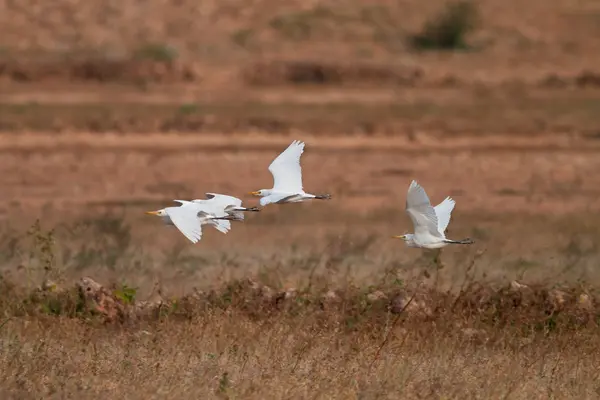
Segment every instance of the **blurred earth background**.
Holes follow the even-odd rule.
[[[598,398],[598,362],[584,358],[598,352],[596,313],[583,328],[549,337],[547,321],[542,329],[504,330],[468,316],[466,326],[481,323],[503,338],[465,348],[447,319],[406,323],[407,334],[388,335],[398,327],[369,317],[343,334],[310,314],[248,317],[244,308],[211,309],[180,322],[151,320],[142,332],[158,337],[149,348],[139,336],[140,326],[117,331],[118,341],[103,325],[84,328],[79,318],[64,312],[15,311],[14,303],[48,280],[65,289],[87,275],[107,286],[135,288],[134,298],[149,298],[159,288],[164,297],[180,297],[196,291],[220,291],[232,282],[248,280],[276,291],[315,290],[314,297],[335,290],[366,295],[383,288],[424,286],[436,293],[461,293],[466,279],[488,287],[515,287],[515,281],[541,288],[546,303],[553,288],[594,297],[600,274],[600,2],[592,0],[518,1],[483,0],[468,2],[397,0],[280,1],[99,0],[0,1],[0,272],[17,294],[3,304],[0,322],[6,398],[123,396],[151,398]],[[206,192],[231,194],[254,206],[258,201],[245,193],[273,185],[267,166],[293,139],[307,142],[302,160],[304,187],[310,193],[331,193],[332,201],[268,207],[234,226],[227,236],[205,226],[203,240],[193,246],[177,230],[142,212],[173,205],[172,200],[202,198]],[[453,239],[474,238],[475,245],[444,248],[441,257],[445,268],[436,271],[427,252],[407,248],[389,235],[411,232],[412,226],[404,210],[406,191],[413,178],[423,185],[435,205],[450,195],[457,201],[447,236]],[[345,306],[330,318],[348,328]],[[182,377],[178,369],[198,368],[198,380]],[[130,344],[138,353],[137,374],[130,369]],[[70,353],[89,348],[91,339],[95,353],[75,358]],[[103,374],[94,369],[99,357],[111,365]],[[431,334],[432,343],[420,344],[420,329]],[[199,359],[182,358],[177,349],[182,346]],[[30,350],[41,336],[45,344],[42,350]],[[535,344],[527,354],[521,341]],[[366,338],[372,329],[383,333]],[[322,337],[339,341],[334,347]],[[543,308],[539,315],[555,315]]]

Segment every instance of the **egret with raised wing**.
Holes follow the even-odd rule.
[[[275,158],[268,168],[273,176],[274,181],[273,188],[269,189],[263,189],[248,193],[260,197],[260,206],[265,206],[272,203],[277,204],[301,202],[314,199],[326,200],[331,198],[330,194],[315,195],[307,193],[303,190],[302,177],[302,172],[300,162],[300,158],[304,150],[305,143],[295,140],[276,158]]]
[[[446,246],[450,244],[470,244],[474,243],[472,239],[454,240],[446,239],[445,232],[450,221],[451,213],[455,205],[455,201],[452,198],[448,197],[435,207],[432,206],[428,197],[425,191],[417,182],[413,180],[410,185],[408,190],[406,202],[406,211],[413,223],[414,227],[414,234],[397,235],[392,237],[404,240],[408,247],[414,247],[430,249],[438,249]]]

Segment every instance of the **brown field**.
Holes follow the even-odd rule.
[[[474,29],[444,50],[430,40],[450,38],[449,30],[427,30],[449,6],[443,1],[403,1],[240,2],[88,1],[0,1],[0,372],[0,398],[264,399],[345,398],[356,399],[586,399],[599,398],[600,172],[600,4],[593,0],[476,1]],[[255,206],[247,192],[271,186],[268,163],[294,139],[307,142],[302,161],[305,190],[333,195],[331,201],[267,207],[235,225],[227,235],[205,227],[202,241],[192,246],[177,230],[142,212],[171,205],[172,200],[203,197],[205,192],[229,193]],[[442,269],[435,268],[433,253],[408,248],[389,237],[413,229],[403,210],[407,187],[416,178],[436,203],[449,195],[457,201],[447,236],[475,239],[473,246],[446,247],[441,253]],[[451,20],[459,30],[470,24],[471,8],[458,8]]]

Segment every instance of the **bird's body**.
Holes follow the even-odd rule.
[[[235,220],[240,221],[244,219],[243,211],[260,211],[256,208],[246,208],[241,206],[241,200],[231,196],[217,194],[211,193],[207,193],[207,199],[198,199],[190,201],[184,200],[174,200],[182,205],[178,207],[167,207],[160,210],[147,212],[147,214],[159,216],[166,225],[175,225],[192,243],[196,243],[202,238],[202,225],[210,225],[219,231],[225,234],[231,229],[230,221]]]
[[[206,193],[206,199],[196,199],[191,201],[193,203],[202,205],[204,211],[215,216],[222,217],[229,215],[233,215],[236,217],[231,219],[240,221],[244,219],[244,211],[250,211],[257,212],[260,210],[255,207],[247,208],[242,206],[242,200],[232,196],[214,193]],[[223,226],[230,228],[230,224],[228,220],[220,220],[219,223]]]
[[[230,221],[221,220],[217,217],[209,214],[202,210],[202,206],[189,201],[176,201],[182,204],[178,207],[167,207],[160,210],[146,212],[149,214],[159,216],[166,225],[173,225],[188,239],[193,243],[200,241],[202,237],[202,225],[208,224],[223,233],[227,233],[230,229],[220,223]]]
[[[413,223],[415,231],[414,234],[407,234],[393,237],[403,239],[408,247],[413,247],[431,249],[438,249],[446,246],[450,244],[472,244],[473,242],[470,238],[458,241],[446,239],[445,232],[450,221],[451,213],[455,205],[455,201],[452,198],[448,197],[435,207],[432,206],[428,197],[424,190],[414,179],[409,186],[406,203],[406,210]]]
[[[264,207],[269,204],[274,204],[295,203],[315,199],[329,199],[332,197],[328,194],[320,195],[313,195],[304,191],[302,181],[302,173],[300,163],[300,158],[304,150],[304,143],[299,141],[293,141],[288,148],[284,151],[267,167],[273,176],[274,182],[272,189],[262,189],[258,191],[252,192],[250,194],[261,197],[260,201],[260,205]]]

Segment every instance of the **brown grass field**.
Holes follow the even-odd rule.
[[[228,1],[8,1],[0,2],[0,399],[78,398],[192,399],[600,399],[600,4],[594,0],[528,1],[480,0],[469,6],[439,0],[282,2],[259,0],[243,3]],[[173,199],[202,198],[205,192],[232,193],[251,206],[258,202],[245,193],[272,185],[268,163],[294,139],[307,142],[302,160],[304,187],[311,193],[331,193],[331,201],[267,207],[236,223],[226,236],[206,226],[201,242],[193,246],[176,229],[142,213],[171,205]],[[439,269],[431,252],[412,249],[389,237],[413,229],[403,209],[406,191],[412,178],[422,183],[434,204],[451,195],[457,202],[447,236],[475,239],[474,245],[443,248]]]

